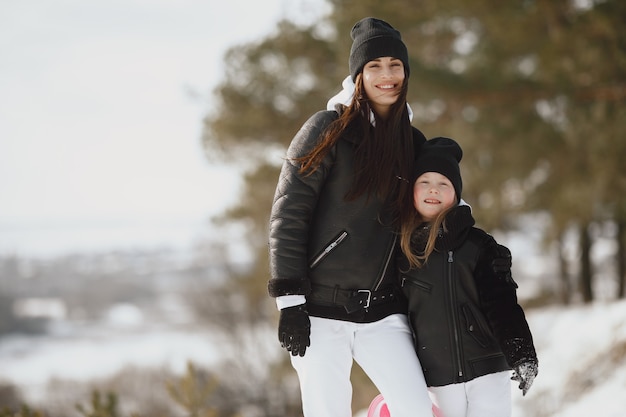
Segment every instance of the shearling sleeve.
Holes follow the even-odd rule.
[[[523,310],[518,302],[516,292],[517,285],[512,277],[508,260],[511,256],[509,249],[497,243],[490,235],[485,244],[475,272],[476,283],[480,298],[481,306],[506,358],[508,363],[512,368],[525,361],[538,361],[531,332]]]
[[[293,159],[306,155],[318,142],[323,131],[336,117],[337,113],[333,111],[322,111],[315,114],[305,123],[292,140],[282,166],[272,206],[269,227],[269,253],[270,275],[268,290],[270,296],[275,297],[286,295],[308,295],[311,288],[307,273],[307,248],[309,228],[318,197],[332,163],[333,153],[326,156],[322,164],[316,171],[309,175],[299,174],[300,164]]]

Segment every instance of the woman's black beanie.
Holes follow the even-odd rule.
[[[400,32],[385,21],[370,17],[361,20],[354,25],[351,31],[351,37],[353,40],[349,60],[349,70],[353,81],[355,81],[356,77],[362,70],[365,64],[374,59],[386,56],[390,56],[399,59],[403,62],[406,75],[408,78],[410,72],[407,49],[401,38]]]

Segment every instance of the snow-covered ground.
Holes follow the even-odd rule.
[[[624,417],[626,410],[626,300],[617,302],[599,302],[589,305],[564,308],[553,307],[527,311],[527,317],[534,335],[540,362],[539,375],[527,396],[523,397],[512,382],[514,404],[513,417],[585,417],[601,415],[605,417]],[[134,331],[127,329],[122,332],[93,332],[90,337],[75,337],[70,334],[49,338],[13,338],[0,340],[0,379],[12,382],[34,395],[51,377],[78,378],[101,377],[118,371],[126,365],[181,368],[187,359],[208,366],[219,356],[216,345],[209,334],[204,332],[180,331]],[[355,417],[365,416],[362,410]]]
[[[19,387],[28,402],[36,404],[45,403],[48,382],[54,378],[79,381],[85,381],[112,376],[126,367],[166,369],[180,373],[184,372],[188,360],[196,364],[209,367],[215,364],[219,358],[216,340],[206,331],[123,329],[125,330],[100,328],[93,331],[82,331],[78,334],[46,336],[16,336],[0,339],[0,381],[10,382]]]
[[[626,333],[626,300],[617,302],[606,302],[567,308],[548,308],[527,312],[527,318],[534,336],[540,363],[538,376],[530,392],[523,398],[519,392],[514,392],[514,417],[587,417],[591,416],[614,417],[622,417],[626,415]]]

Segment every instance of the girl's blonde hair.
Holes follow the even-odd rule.
[[[427,261],[430,255],[435,249],[436,241],[440,234],[448,231],[446,225],[446,215],[456,206],[454,205],[442,211],[433,221],[426,223],[413,206],[413,216],[404,219],[401,225],[400,232],[400,246],[409,263],[410,268],[421,268]],[[414,234],[419,233],[425,233],[426,229],[428,232],[425,245],[421,247],[417,247],[413,243]],[[417,230],[424,226],[423,231]],[[419,241],[423,241],[423,237],[420,237]]]

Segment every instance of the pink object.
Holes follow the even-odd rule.
[[[391,417],[387,406],[382,394],[378,394],[372,401],[369,406],[368,411],[367,417]],[[433,404],[432,410],[434,417],[443,417],[439,409]]]
[[[391,417],[387,406],[382,394],[378,394],[372,401],[369,406],[368,411],[367,417]]]

